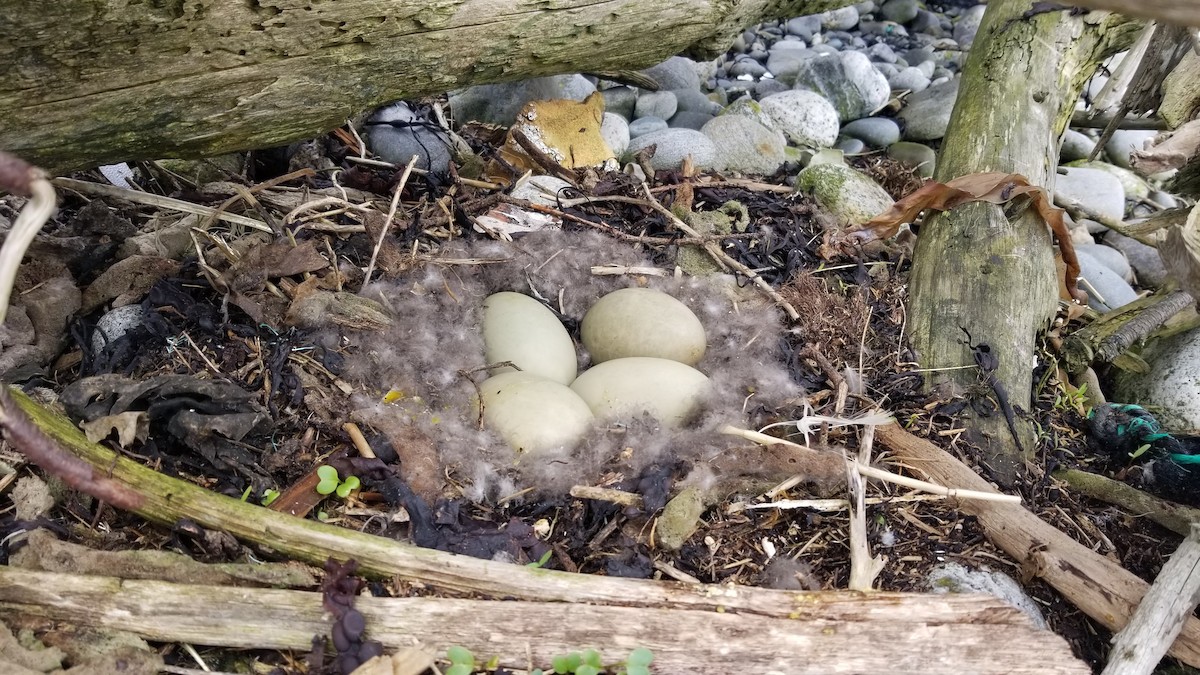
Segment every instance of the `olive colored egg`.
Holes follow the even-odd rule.
[[[701,322],[687,306],[667,293],[646,288],[626,288],[606,295],[599,299],[585,315],[581,325],[581,337],[595,364],[615,359],[629,357],[650,357],[673,360],[688,365],[695,365],[703,357],[706,347],[706,335]]]
[[[514,450],[523,453],[536,453],[577,443],[590,428],[594,417],[586,402],[568,387],[560,383],[526,372],[514,371],[493,376],[482,383],[480,389],[485,426],[499,434]]]
[[[635,417],[646,412],[668,426],[680,426],[690,420],[709,391],[710,385],[708,378],[698,370],[674,360],[645,357],[628,357],[615,359],[596,365],[580,374],[570,387],[585,401],[597,418],[605,419]]]
[[[568,386],[575,378],[577,371],[577,361],[574,343],[564,327],[552,311],[531,297],[516,292],[500,292],[488,296],[483,303],[483,333],[486,361],[490,364],[511,360],[522,372],[535,374]],[[515,371],[509,368],[492,371],[496,374]]]

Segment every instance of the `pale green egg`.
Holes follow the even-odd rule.
[[[583,372],[571,385],[571,389],[583,399],[597,418],[608,419],[637,417],[645,412],[669,426],[679,427],[691,419],[710,390],[710,380],[700,371],[674,360],[645,357],[627,357],[605,361]]]
[[[483,304],[483,333],[486,360],[489,364],[510,361],[524,372],[536,374],[568,386],[575,378],[577,371],[576,351],[571,337],[553,312],[541,303],[526,295],[512,292],[499,292],[487,297]],[[493,371],[494,373],[515,372],[510,368]]]
[[[676,361],[690,366],[700,361],[706,351],[706,335],[701,322],[687,306],[667,293],[646,288],[626,288],[606,295],[599,299],[586,314],[581,325],[581,340],[596,364],[627,357],[652,357]]]
[[[536,453],[577,443],[590,428],[594,417],[587,403],[566,385],[528,372],[507,372],[489,378],[480,385],[484,425],[497,433],[515,450],[522,453]]]

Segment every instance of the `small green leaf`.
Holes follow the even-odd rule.
[[[327,521],[329,517],[327,513],[323,510],[319,510],[316,515],[317,519],[322,522]]]
[[[281,493],[279,491],[272,489],[266,489],[264,492],[260,502],[263,506],[269,506],[280,497]]]
[[[472,652],[464,647],[456,645],[450,647],[447,651],[447,657],[452,663],[468,665],[473,667],[475,662]]]
[[[474,671],[473,666],[460,663],[454,663],[444,671],[445,675],[470,675]]]
[[[594,667],[601,670],[603,669],[602,657],[598,651],[594,649],[588,649],[583,651],[582,656],[583,663]]]
[[[553,554],[553,550],[547,550],[541,557],[538,561],[529,563],[528,562],[527,567],[534,568],[541,568],[549,561]]]
[[[646,648],[635,648],[630,654],[627,660],[628,665],[633,666],[648,666],[654,659],[652,651]]]
[[[1130,455],[1131,459],[1135,459],[1145,453],[1150,448],[1150,444],[1144,444],[1139,447]]]
[[[588,664],[580,665],[575,671],[575,675],[598,675],[602,672],[601,668]]]
[[[336,488],[336,492],[339,497],[345,498],[354,490],[360,487],[360,480],[355,476],[349,476]]]
[[[240,499],[242,502],[246,502],[252,491],[252,486],[247,486],[247,487],[242,494]]]
[[[573,673],[582,663],[582,657],[577,651],[566,655],[554,657],[552,663],[553,668],[556,673]]]
[[[332,494],[338,488],[339,482],[338,473],[334,467],[327,465],[323,465],[317,468],[316,473],[320,479],[316,488],[317,494],[326,495]]]

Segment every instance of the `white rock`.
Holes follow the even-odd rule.
[[[983,569],[979,570],[969,569],[958,563],[948,561],[930,571],[927,577],[927,584],[932,593],[987,593],[1004,601],[1028,615],[1034,625],[1046,630],[1047,625],[1036,602],[1027,594],[1016,581],[1002,572]]]
[[[620,157],[627,149],[631,139],[629,123],[621,116],[613,113],[605,112],[599,133],[616,157]]]
[[[538,204],[551,207],[556,207],[564,189],[570,189],[574,187],[565,180],[550,175],[534,175],[521,182],[513,188],[511,196],[516,199],[526,200]]]
[[[1078,167],[1065,167],[1065,174],[1060,174],[1055,177],[1055,191],[1079,202],[1096,213],[1118,221],[1123,220],[1125,205],[1125,193],[1121,181],[1114,175],[1101,169]]]
[[[1145,406],[1155,406],[1158,417],[1169,429],[1191,429],[1200,428],[1200,329],[1194,329],[1151,345],[1142,355],[1150,365],[1150,371],[1144,374],[1128,374],[1117,379],[1117,400],[1132,402]]]
[[[680,168],[685,157],[691,156],[696,168],[707,168],[713,166],[716,160],[716,149],[711,140],[699,131],[688,129],[667,129],[648,133],[632,139],[627,152],[635,153],[650,145],[657,145],[656,153],[649,162],[655,170],[670,170]]]
[[[721,169],[768,175],[773,174],[786,160],[786,141],[780,132],[770,129],[753,119],[739,115],[722,115],[707,122],[701,130],[714,143]]]
[[[781,132],[795,145],[825,148],[832,146],[836,141],[840,126],[838,114],[833,105],[820,95],[810,91],[800,90],[794,90],[777,93],[766,97],[759,102],[762,111],[770,121],[770,126]]]
[[[861,225],[890,208],[895,203],[885,190],[869,177],[843,164],[831,163],[813,163],[799,173],[796,180],[796,189],[810,195],[844,225]]]

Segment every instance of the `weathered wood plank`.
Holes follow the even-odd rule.
[[[442,654],[451,645],[464,645],[484,661],[494,656],[506,667],[548,666],[554,656],[586,648],[598,649],[607,663],[620,662],[637,646],[654,651],[654,673],[778,673],[822,675],[835,672],[947,674],[1088,674],[1088,667],[1073,657],[1065,642],[1053,633],[1034,628],[1022,614],[989,596],[957,596],[951,601],[963,610],[954,621],[943,612],[948,596],[882,594],[805,593],[811,616],[805,620],[737,613],[643,606],[640,597],[631,596],[624,607],[542,602],[515,602],[444,598],[359,598],[355,606],[366,616],[369,638],[381,641],[391,651],[417,643]],[[313,634],[327,634],[331,622],[318,593],[204,586],[25,571],[0,566],[0,612],[7,617],[37,617],[135,632],[150,640],[243,648],[309,649]],[[827,615],[822,609],[828,602],[837,608]]]

